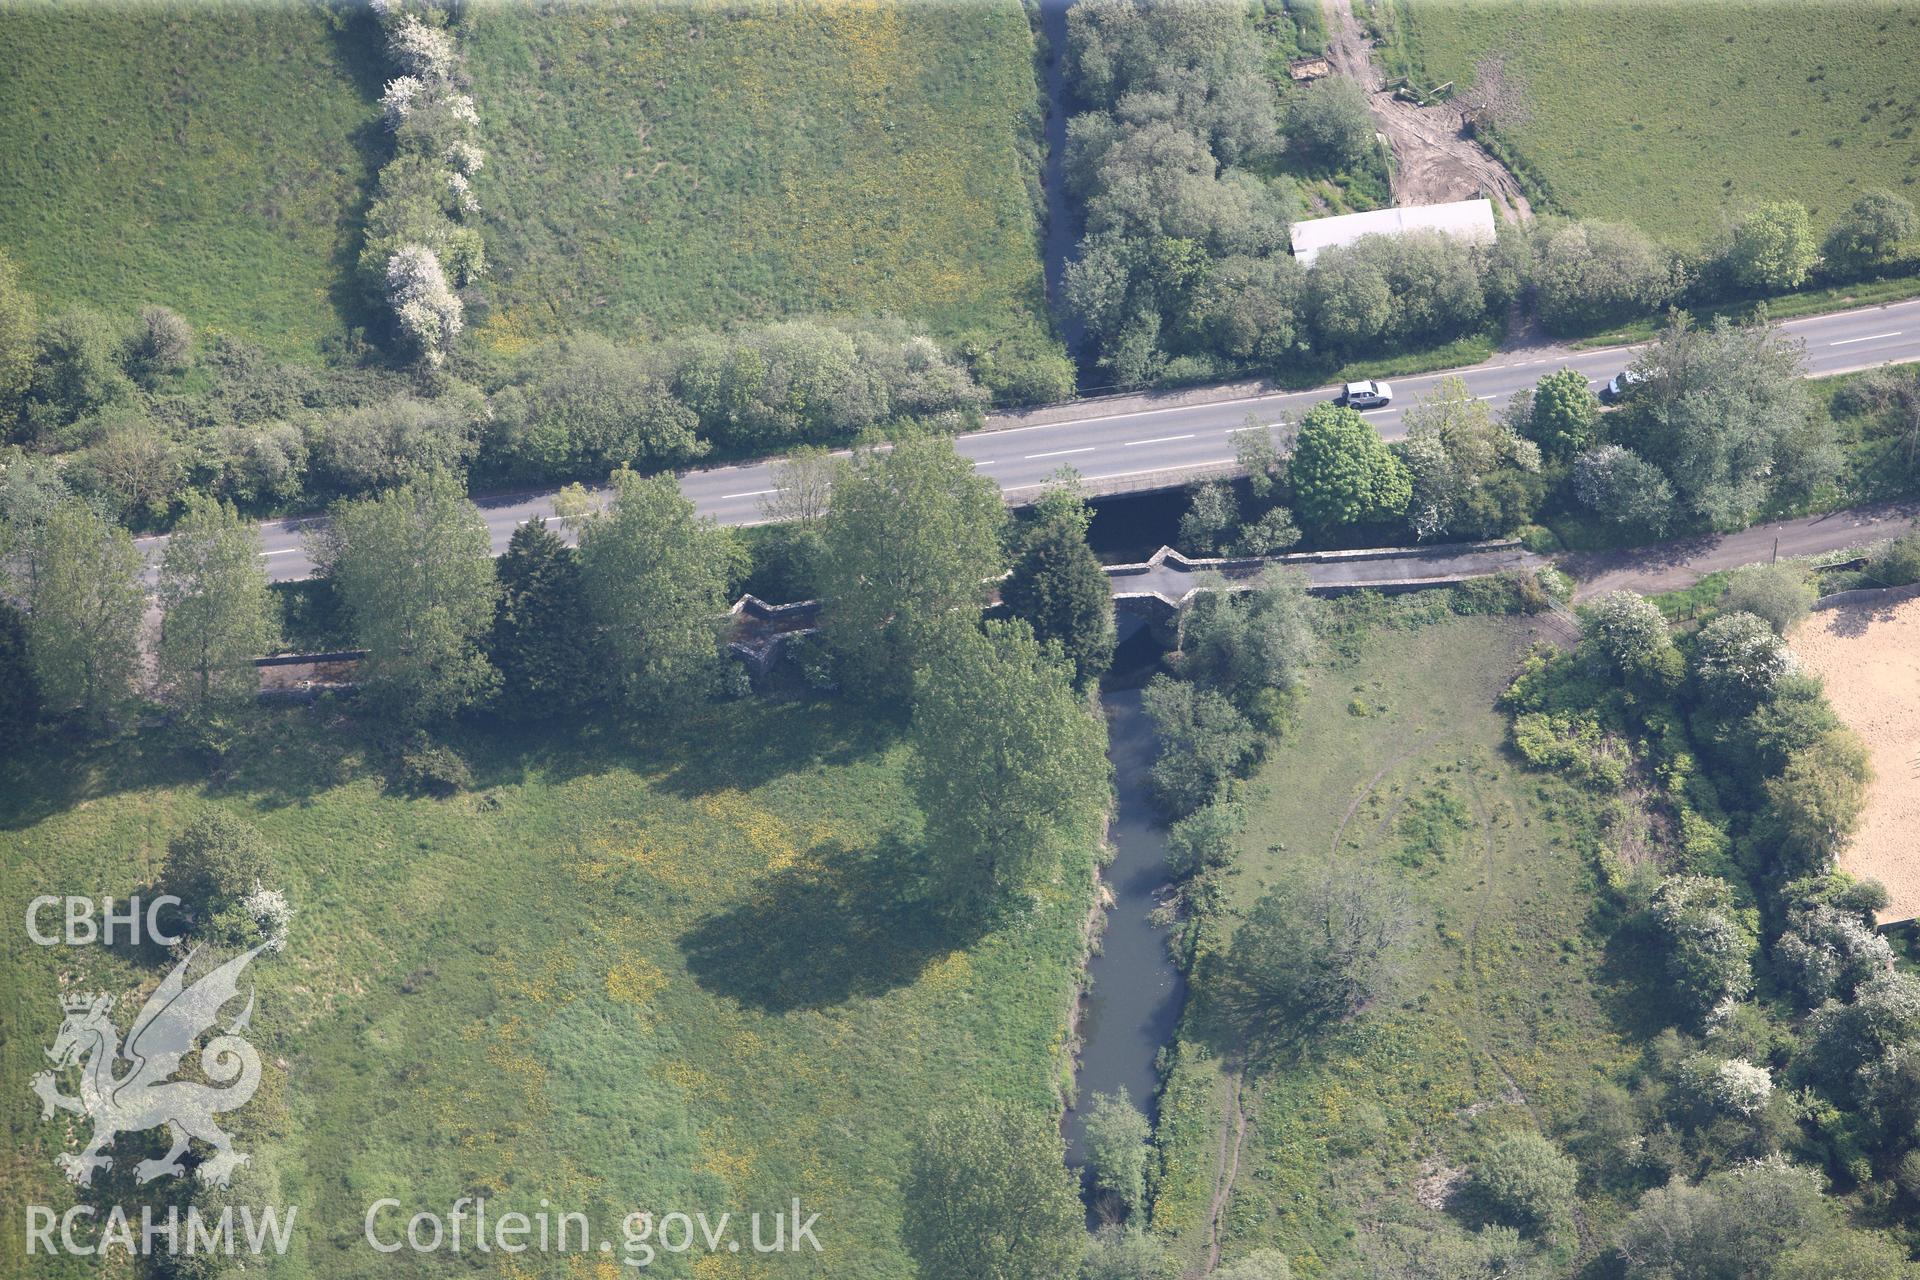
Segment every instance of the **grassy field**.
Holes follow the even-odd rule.
[[[1820,230],[1862,190],[1880,186],[1911,195],[1920,178],[1920,87],[1910,70],[1920,51],[1920,12],[1887,3],[1783,5],[1742,0],[1720,4],[1475,0],[1376,0],[1374,7],[1394,44],[1389,65],[1411,69],[1420,83],[1470,82],[1479,58],[1502,55],[1523,85],[1531,119],[1503,130],[1558,204],[1575,214],[1634,223],[1679,246],[1694,243],[1718,229],[1727,211],[1767,198],[1800,200]]]
[[[1083,862],[1008,928],[953,944],[904,904],[919,817],[902,782],[903,751],[872,725],[830,707],[741,703],[697,712],[640,748],[592,726],[459,743],[476,770],[476,791],[447,801],[402,798],[383,788],[347,732],[325,730],[326,712],[284,714],[229,778],[210,788],[161,743],[126,743],[72,766],[51,760],[0,778],[6,988],[0,1006],[0,1075],[6,1077],[7,1199],[63,1205],[69,1193],[52,1169],[62,1127],[42,1121],[24,1085],[59,1022],[60,976],[120,993],[159,980],[161,967],[95,948],[30,948],[18,928],[26,898],[45,891],[124,895],[152,878],[170,835],[207,805],[242,813],[278,845],[297,914],[286,952],[254,963],[261,996],[252,1031],[269,1066],[261,1105],[236,1114],[277,1203],[301,1205],[295,1252],[270,1275],[308,1277],[445,1274],[448,1256],[377,1255],[361,1241],[366,1206],[383,1195],[443,1213],[458,1195],[488,1195],[495,1209],[580,1208],[605,1232],[634,1208],[735,1213],[805,1205],[825,1251],[774,1258],[663,1256],[646,1275],[908,1277],[897,1236],[903,1157],[925,1111],[973,1090],[1052,1107],[1090,888]],[[468,1256],[484,1275],[637,1275],[604,1259]],[[15,1275],[19,1231],[0,1242],[0,1271]]]
[[[1409,631],[1381,624],[1347,647],[1350,656],[1317,673],[1294,726],[1257,775],[1227,897],[1230,908],[1246,911],[1273,883],[1316,873],[1334,853],[1378,867],[1405,893],[1413,916],[1407,978],[1387,1006],[1300,1058],[1251,1068],[1241,1102],[1250,1119],[1223,1231],[1227,1258],[1257,1247],[1281,1248],[1302,1277],[1353,1263],[1356,1234],[1395,1222],[1421,1232],[1450,1229],[1439,1204],[1474,1151],[1499,1132],[1534,1126],[1556,1136],[1580,1108],[1590,1084],[1631,1060],[1635,1031],[1622,1009],[1624,990],[1589,921],[1597,890],[1581,841],[1589,817],[1583,800],[1556,781],[1521,773],[1501,749],[1507,718],[1493,705],[1534,633],[1528,622],[1504,619],[1451,619]],[[1200,980],[1165,1113],[1186,1130],[1169,1149],[1179,1174],[1162,1187],[1155,1228],[1171,1233],[1185,1261],[1201,1257],[1224,1089],[1208,1080],[1224,1053],[1209,1030],[1206,954],[1226,946],[1230,931],[1210,926],[1201,939]]]
[[[866,3],[715,7],[675,5],[608,12],[479,7],[467,43],[490,159],[476,187],[486,208],[495,305],[481,337],[506,349],[541,331],[585,324],[618,336],[800,313],[891,314],[925,321],[941,334],[1045,330],[1037,219],[1037,93],[1029,22],[1016,0],[987,3]]]
[[[60,6],[15,3],[0,9],[0,247],[16,260],[47,313],[77,303],[127,317],[149,302],[172,306],[197,325],[233,332],[287,357],[316,359],[321,341],[344,334],[356,306],[345,272],[358,248],[359,218],[380,154],[378,41],[371,19],[299,0],[268,5],[162,3]]]

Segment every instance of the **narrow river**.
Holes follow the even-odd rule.
[[[1123,1090],[1151,1119],[1157,1092],[1156,1055],[1174,1034],[1185,997],[1185,981],[1169,953],[1169,930],[1152,923],[1157,891],[1168,879],[1164,830],[1158,825],[1149,796],[1148,771],[1153,761],[1153,736],[1137,689],[1119,689],[1102,696],[1109,727],[1109,757],[1114,767],[1117,809],[1108,834],[1117,854],[1102,876],[1114,899],[1107,913],[1100,951],[1089,963],[1090,990],[1081,1011],[1077,1093],[1081,1106],[1067,1112],[1064,1123],[1070,1164],[1083,1167],[1083,1110],[1096,1094]],[[1078,222],[1065,190],[1064,165],[1068,112],[1065,72],[1068,0],[1039,0],[1040,28],[1049,48],[1042,79],[1047,103],[1042,180],[1046,203],[1044,272],[1047,295],[1069,354],[1077,360],[1083,356],[1083,329],[1060,304],[1064,272],[1077,244]],[[1138,621],[1122,617],[1122,635],[1126,634]]]
[[[1066,1115],[1069,1163],[1083,1165],[1082,1130],[1084,1110],[1096,1094],[1124,1088],[1136,1106],[1152,1116],[1157,1086],[1156,1055],[1174,1034],[1185,996],[1185,982],[1169,951],[1169,929],[1152,923],[1157,890],[1167,882],[1166,840],[1149,798],[1148,772],[1154,756],[1153,734],[1137,688],[1112,691],[1102,697],[1109,725],[1109,755],[1114,767],[1118,808],[1108,834],[1117,854],[1103,875],[1114,900],[1108,911],[1100,950],[1089,963],[1090,993],[1084,1004],[1081,1023],[1082,1048],[1077,1079],[1078,1106]]]

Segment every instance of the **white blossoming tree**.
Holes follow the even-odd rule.
[[[1721,1062],[1711,1078],[1711,1098],[1718,1107],[1744,1115],[1753,1115],[1765,1107],[1773,1089],[1771,1074],[1764,1068],[1745,1059],[1736,1058]]]
[[[389,130],[397,130],[412,114],[416,105],[427,92],[426,86],[419,78],[409,75],[402,75],[389,82],[385,87],[380,100],[386,125]]]
[[[471,142],[457,141],[448,148],[445,156],[446,162],[457,171],[470,177],[477,174],[484,166],[485,154],[481,148]]]
[[[437,256],[427,247],[409,243],[390,257],[386,273],[389,296],[402,331],[431,364],[439,365],[464,327],[463,306],[452,288]]]
[[[475,141],[479,120],[473,99],[463,91],[459,44],[438,11],[402,0],[376,0],[374,6],[396,74],[383,89],[381,104],[386,125],[395,137],[395,154],[382,171],[379,194],[369,212],[367,240],[361,256],[363,271],[382,282],[401,334],[424,359],[436,365],[443,361],[463,327],[463,307],[451,281],[466,285],[485,269],[478,228],[461,224],[481,209],[472,182],[486,157]]]
[[[265,886],[256,880],[251,891],[243,898],[240,904],[242,910],[253,919],[268,949],[275,951],[283,950],[286,944],[289,925],[294,911],[283,891]]]
[[[390,27],[388,39],[390,54],[405,71],[428,80],[449,80],[457,67],[457,56],[452,37],[444,30],[429,26],[408,14]]]

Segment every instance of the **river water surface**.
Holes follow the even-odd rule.
[[[1173,1036],[1185,997],[1185,981],[1169,953],[1169,929],[1151,922],[1158,891],[1168,880],[1165,831],[1158,823],[1149,797],[1148,772],[1154,757],[1153,735],[1137,689],[1111,690],[1102,697],[1109,725],[1109,755],[1114,767],[1117,808],[1108,836],[1117,853],[1103,875],[1113,897],[1099,951],[1088,964],[1092,988],[1083,1008],[1077,1094],[1080,1104],[1065,1117],[1070,1163],[1083,1164],[1082,1127],[1084,1112],[1096,1093],[1125,1089],[1135,1104],[1152,1117],[1157,1085],[1156,1056]]]

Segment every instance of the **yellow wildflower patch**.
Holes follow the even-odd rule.
[[[606,979],[606,990],[609,997],[636,1006],[646,1006],[667,984],[666,975],[656,966],[642,958],[628,957],[622,959],[609,970]]]
[[[521,1090],[529,1105],[544,1108],[547,1068],[527,1051],[527,1034],[520,1018],[516,1014],[497,1028],[493,1040],[485,1047],[485,1057],[488,1063],[510,1078]]]
[[[685,1095],[715,1101],[725,1101],[726,1094],[719,1087],[715,1076],[680,1059],[672,1059],[665,1064],[663,1071],[665,1078]]]
[[[943,993],[951,992],[968,984],[972,976],[972,965],[968,953],[953,949],[927,966],[921,980],[923,988],[929,991]]]

